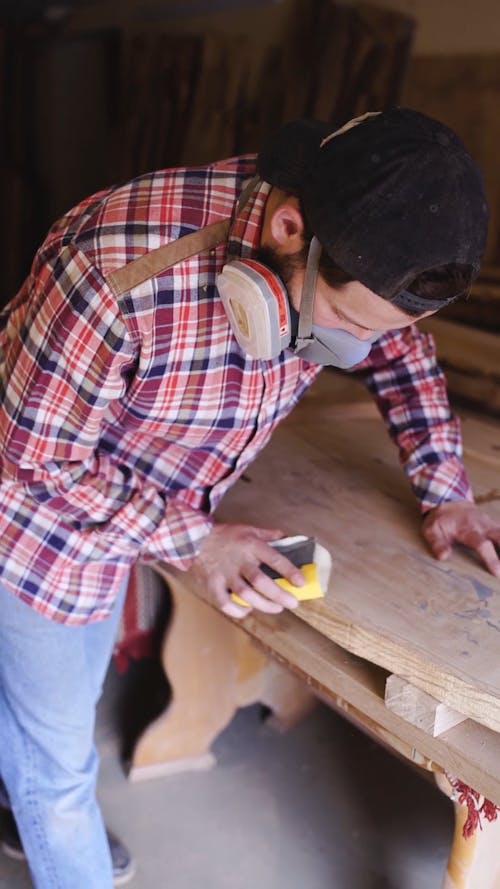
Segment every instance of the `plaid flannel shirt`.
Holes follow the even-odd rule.
[[[203,168],[166,170],[146,175],[86,199],[54,225],[37,254],[27,281],[0,317],[0,430],[1,452],[0,515],[0,577],[3,583],[44,615],[62,622],[79,623],[107,616],[123,578],[136,560],[162,560],[184,569],[190,565],[211,525],[211,514],[224,493],[267,442],[277,423],[292,409],[321,369],[287,352],[270,361],[253,360],[242,353],[232,334],[214,283],[227,257],[227,243],[181,262],[116,297],[105,280],[108,275],[155,248],[234,214],[230,237],[231,255],[251,256],[259,243],[262,217],[269,186],[261,182],[241,212],[234,210],[243,182],[255,173],[254,156],[228,159]],[[413,327],[384,335],[359,370],[376,397],[423,510],[445,500],[472,496],[460,458],[460,432],[450,409],[430,338]]]

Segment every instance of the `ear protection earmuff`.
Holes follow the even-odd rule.
[[[313,324],[313,307],[321,246],[314,236],[310,245],[303,284],[297,332],[292,336],[292,324],[287,292],[283,283],[268,267],[253,259],[234,260],[226,264],[217,279],[218,290],[234,334],[242,350],[253,358],[270,359],[277,357],[283,350],[289,349],[304,360],[323,365],[330,365],[344,369],[352,367],[365,359],[369,353],[373,342],[380,337],[380,331],[375,331],[372,337],[359,339],[347,331]]]
[[[251,258],[228,262],[217,277],[217,287],[234,334],[241,348],[253,358],[271,359],[276,357],[289,346],[291,339],[291,320],[287,292],[282,282],[271,270],[261,263]]]

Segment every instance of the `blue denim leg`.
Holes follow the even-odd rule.
[[[94,743],[95,708],[110,659],[125,594],[125,584],[110,618],[82,626],[66,626],[43,617],[0,585],[0,773],[6,785],[36,889],[109,889],[113,886],[111,861],[103,822],[95,796],[98,761]]]

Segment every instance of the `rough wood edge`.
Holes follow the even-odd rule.
[[[386,680],[385,693],[385,704],[390,710],[419,728],[435,737],[467,719],[465,715],[449,707],[427,693],[417,688],[408,681],[392,673]]]
[[[216,758],[211,752],[198,757],[191,757],[180,759],[144,766],[137,766],[131,767],[127,774],[128,780],[132,783],[136,783],[140,781],[177,774],[190,771],[203,771],[211,769],[216,763]]]

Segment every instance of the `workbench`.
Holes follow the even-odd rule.
[[[163,646],[163,665],[173,691],[170,706],[141,736],[132,760],[131,779],[187,768],[205,768],[214,762],[210,746],[240,706],[259,701],[267,706],[276,724],[286,728],[306,713],[319,697],[384,745],[435,775],[440,787],[455,800],[456,830],[444,884],[445,889],[490,889],[500,886],[500,820],[485,820],[469,839],[462,837],[467,810],[453,795],[450,780],[458,779],[500,807],[500,581],[488,574],[468,551],[455,551],[449,561],[439,563],[430,554],[421,536],[417,505],[375,405],[357,381],[344,374],[324,371],[252,466],[226,496],[217,513],[220,520],[282,528],[284,533],[314,535],[330,552],[334,563],[326,598],[301,604],[297,610],[273,616],[252,611],[242,622],[231,621],[208,604],[190,575],[159,564],[172,596],[172,615]],[[500,421],[463,412],[464,458],[479,502],[489,511],[500,515]]]

